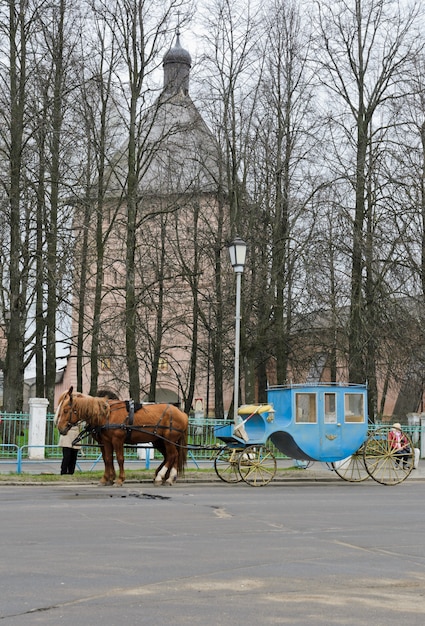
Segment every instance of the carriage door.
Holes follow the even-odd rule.
[[[343,446],[341,425],[337,416],[337,394],[332,391],[323,393],[323,424],[321,430],[321,449],[324,455],[330,457],[340,458]]]

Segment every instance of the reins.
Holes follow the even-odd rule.
[[[115,428],[120,429],[131,428],[123,424],[116,425],[112,424],[94,427],[92,426],[86,426],[73,441],[71,445],[75,445],[81,442],[85,437],[99,435],[101,430],[105,430]],[[227,446],[224,444],[216,444],[209,446],[194,444],[183,445],[177,442],[172,442],[168,439],[160,434],[156,433],[157,438],[167,442],[173,443],[176,447],[188,450],[189,451],[198,450],[211,451],[224,450]],[[148,431],[143,429],[143,427],[132,426],[131,429],[148,434],[153,434]],[[103,447],[102,443],[97,443],[95,444],[83,444],[87,447]],[[132,444],[124,443],[128,447],[136,447],[142,444]],[[184,432],[183,429],[172,428],[178,432]],[[166,428],[164,425],[162,428]]]
[[[73,441],[73,446],[81,442],[85,437],[92,436],[99,436],[102,430],[108,430],[115,429],[124,430],[131,433],[133,430],[150,435],[154,434],[156,438],[171,443],[177,447],[190,449],[189,446],[185,446],[176,442],[172,441],[156,432],[154,433],[146,429],[155,427],[172,430],[176,432],[184,433],[186,430],[173,427],[172,429],[167,426],[148,425],[142,426],[130,426],[124,423],[118,424],[113,424],[109,423],[101,426],[97,426],[87,425]],[[138,443],[132,444],[125,441],[125,445],[132,447],[137,447]],[[99,443],[97,444],[84,444],[90,447],[97,447],[103,445]],[[208,448],[201,446],[194,446],[193,449],[199,448],[200,449],[216,449],[216,447],[212,448]]]

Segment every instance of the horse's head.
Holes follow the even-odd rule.
[[[54,422],[61,435],[65,435],[71,427],[77,424],[79,420],[77,413],[73,405],[73,387],[71,386],[68,391],[63,394],[59,399],[59,400],[55,415]]]
[[[106,398],[98,397],[94,397],[78,392],[73,393],[72,385],[59,399],[54,420],[55,424],[62,435],[66,434],[71,427],[83,421],[88,425],[95,427],[104,424],[109,417],[110,407]]]

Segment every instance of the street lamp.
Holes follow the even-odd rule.
[[[239,364],[240,342],[240,323],[241,293],[241,277],[244,270],[247,245],[240,237],[236,236],[232,243],[229,244],[229,250],[230,260],[236,276],[236,300],[235,333],[235,346],[234,369],[234,424],[236,429],[238,424],[239,382]]]

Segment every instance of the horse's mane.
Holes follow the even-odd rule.
[[[108,417],[110,409],[109,405],[105,398],[99,397],[93,397],[78,392],[73,394],[72,395],[72,405],[77,415],[79,421],[85,421],[94,426],[104,424]]]

